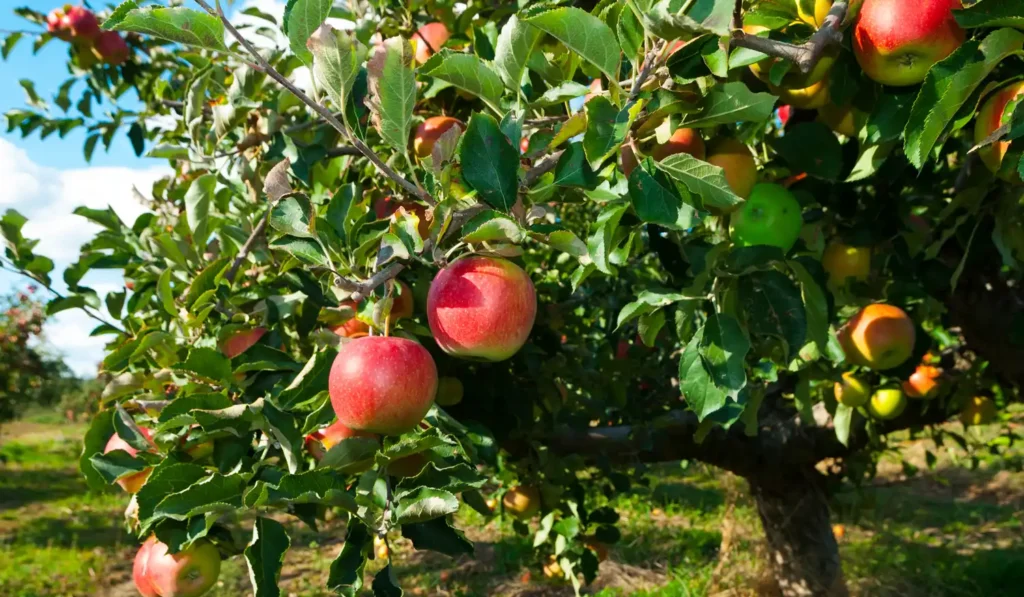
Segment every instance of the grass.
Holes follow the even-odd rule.
[[[981,596],[1011,594],[1024,584],[1024,473],[1019,472],[1022,453],[981,454],[981,466],[973,471],[951,465],[963,452],[938,450],[927,441],[899,436],[891,439],[896,449],[882,459],[879,476],[861,488],[850,487],[835,497],[835,521],[846,531],[839,545],[852,595]],[[0,429],[0,595],[15,597],[99,596],[126,597],[136,594],[130,582],[131,562],[138,543],[122,526],[125,497],[119,492],[88,493],[76,467],[83,426],[36,417]],[[700,465],[683,468],[676,464],[650,468],[645,481],[609,501],[621,514],[621,536],[588,594],[609,597],[632,595],[651,597],[761,594],[765,585],[763,534],[743,480]],[[391,539],[395,571],[410,595],[572,595],[571,588],[543,577],[529,536],[518,536],[507,521],[489,520],[464,507],[456,522],[477,545],[476,557],[453,560],[431,552],[417,552],[397,533]],[[298,597],[328,596],[324,585],[331,562],[342,546],[343,524],[332,520],[316,531],[291,523],[293,536],[282,577],[283,594]],[[224,563],[218,585],[209,595],[217,597],[252,595],[244,560],[236,557]],[[919,469],[918,475],[907,477],[900,455]],[[934,468],[926,467],[926,447],[939,456]],[[989,430],[973,431],[976,442],[992,439]],[[370,561],[367,574],[378,572],[383,563]]]

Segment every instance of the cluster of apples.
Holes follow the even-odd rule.
[[[130,48],[118,32],[110,31],[102,31],[95,13],[82,6],[65,5],[51,11],[47,17],[47,31],[56,38],[69,42],[74,46],[79,66],[83,68],[89,68],[97,61],[110,65],[120,65],[127,61],[130,55]]]

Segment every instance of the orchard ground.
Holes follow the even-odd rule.
[[[902,433],[889,438],[894,450],[883,454],[878,477],[860,489],[848,488],[835,497],[835,522],[842,526],[839,544],[847,579],[853,595],[956,596],[996,596],[1024,583],[1024,447],[996,457],[977,449],[978,467],[973,470],[954,463],[969,457],[960,448],[935,450],[932,442]],[[61,423],[50,416],[32,416],[0,428],[0,595],[13,597],[78,596],[130,597],[136,594],[129,575],[137,543],[123,528],[124,493],[87,494],[77,463],[84,425]],[[622,515],[622,540],[612,548],[590,595],[666,596],[770,594],[764,563],[763,532],[743,480],[700,464],[685,468],[675,464],[648,469],[645,480],[614,499],[614,506]],[[573,595],[570,587],[545,579],[531,552],[532,537],[517,537],[508,521],[488,520],[463,506],[458,523],[477,544],[477,559],[452,560],[432,552],[415,552],[407,540],[391,537],[396,565],[412,595],[467,595],[536,596]],[[282,594],[298,597],[329,596],[324,586],[328,569],[344,534],[340,522],[328,522],[316,533],[289,518],[294,538],[282,574]],[[226,561],[213,597],[251,595],[248,574],[241,557]],[[967,436],[980,444],[995,435],[995,427],[972,428]],[[1024,407],[1010,413],[1016,433],[1024,432]],[[927,466],[926,453],[930,448],[938,457],[933,469]],[[370,561],[366,572],[375,572],[382,564]]]

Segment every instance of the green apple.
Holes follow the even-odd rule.
[[[867,406],[867,408],[872,417],[879,419],[886,420],[894,419],[900,415],[906,407],[907,401],[902,390],[895,387],[880,388],[873,394]]]
[[[768,183],[760,183],[755,185],[749,197],[731,217],[730,226],[730,237],[737,246],[769,245],[779,247],[786,253],[792,248],[799,236],[803,223],[800,205],[792,193],[780,185]]]
[[[839,403],[852,408],[857,408],[865,405],[871,395],[871,388],[865,381],[851,372],[847,372],[842,374],[842,382],[836,382],[834,386],[834,392],[836,399]]]

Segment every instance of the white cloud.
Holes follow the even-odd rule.
[[[34,251],[55,260],[55,270],[51,276],[57,289],[63,289],[61,272],[69,264],[77,260],[81,246],[101,228],[72,212],[78,205],[101,209],[111,206],[121,219],[129,225],[146,210],[133,196],[132,186],[147,193],[153,182],[171,172],[166,166],[137,169],[125,167],[99,167],[59,170],[37,165],[26,152],[0,137],[0,211],[15,209],[30,220],[22,229],[26,237],[41,239]],[[80,375],[94,375],[97,364],[102,358],[105,339],[88,337],[98,323],[77,310],[60,312],[46,324],[45,331],[46,343],[65,357],[69,366]],[[117,271],[104,270],[89,273],[82,282],[97,291],[101,297],[124,286]],[[0,278],[3,287],[24,282],[5,275]]]

